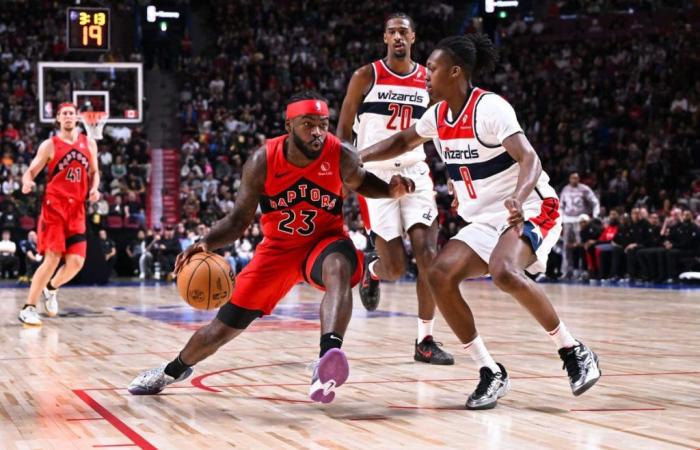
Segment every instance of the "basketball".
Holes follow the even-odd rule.
[[[217,309],[229,301],[234,285],[235,279],[232,269],[226,260],[219,255],[211,252],[201,252],[192,256],[187,264],[183,266],[177,277],[177,286],[181,297],[191,306],[196,309],[205,310]]]

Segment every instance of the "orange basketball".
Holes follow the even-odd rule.
[[[197,309],[205,310],[216,309],[228,302],[231,296],[235,281],[234,273],[227,261],[220,255],[210,252],[200,252],[192,256],[188,262],[177,275],[177,286],[181,297],[191,306]]]

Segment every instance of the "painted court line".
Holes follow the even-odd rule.
[[[143,437],[111,413],[107,408],[103,406],[88,394],[85,390],[79,389],[74,389],[73,392],[97,413],[105,419],[115,428],[132,441],[134,444],[128,444],[130,446],[137,446],[144,450],[156,450],[156,447],[151,444]],[[105,445],[97,445],[94,447],[108,447]],[[119,444],[119,446],[126,445],[126,444]]]

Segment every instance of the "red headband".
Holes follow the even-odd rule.
[[[287,106],[286,113],[287,119],[293,119],[302,115],[315,115],[328,116],[328,106],[326,102],[321,100],[310,99],[308,100],[303,100],[292,103]]]
[[[66,107],[71,107],[75,109],[77,112],[77,108],[73,103],[67,102],[65,102],[60,104],[59,103],[56,114],[60,114],[61,110]]]

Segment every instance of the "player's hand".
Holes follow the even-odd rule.
[[[101,194],[98,189],[91,189],[89,193],[89,199],[90,203],[96,203],[100,200],[101,196]]]
[[[21,192],[24,194],[28,194],[32,191],[35,186],[35,182],[32,180],[27,180],[23,179],[22,181],[22,185]]]
[[[457,208],[459,204],[459,203],[456,191],[454,185],[453,181],[451,179],[447,179],[447,184],[448,194],[453,197],[451,204],[452,209],[453,208]]]
[[[515,198],[511,197],[504,200],[504,205],[509,213],[508,221],[508,225],[512,226],[516,226],[524,221],[524,215],[520,201]]]
[[[389,188],[390,194],[392,198],[398,198],[415,191],[415,183],[411,179],[398,175],[394,175],[390,180],[389,184]]]
[[[208,247],[202,240],[196,243],[191,245],[176,257],[175,266],[173,273],[177,276],[181,269],[188,263],[190,258],[197,253],[202,252],[208,251]]]

